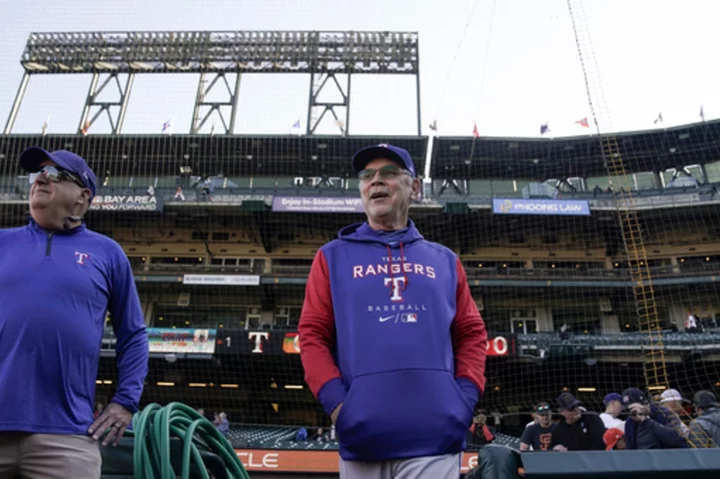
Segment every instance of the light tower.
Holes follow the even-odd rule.
[[[92,78],[78,127],[78,133],[89,133],[97,121],[106,117],[113,135],[121,133],[135,76],[139,74],[199,74],[190,133],[201,133],[211,117],[216,116],[222,125],[220,133],[231,134],[234,130],[242,73],[280,74],[285,73],[310,75],[306,135],[313,135],[321,123],[331,118],[342,136],[349,134],[351,77],[360,74],[392,74],[414,75],[416,80],[417,135],[421,134],[418,34],[414,32],[323,32],[313,31],[159,32],[71,32],[31,33],[22,56],[24,74],[4,130],[5,135],[11,133],[31,76],[45,74],[91,74]],[[320,94],[327,89],[338,91],[341,101],[320,101]],[[221,100],[207,101],[210,92],[217,90],[221,91]],[[99,98],[102,92],[114,93],[116,99],[104,101]]]

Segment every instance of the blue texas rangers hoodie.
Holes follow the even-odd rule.
[[[90,231],[83,225],[68,231],[49,233],[32,221],[25,227],[0,230],[0,431],[14,431],[86,435],[93,418],[96,380],[106,311],[110,311],[117,340],[116,352],[119,381],[111,400],[134,412],[138,407],[148,366],[149,352],[145,325],[129,261],[118,244],[109,238]]]
[[[366,224],[349,226],[341,231],[339,238],[321,248],[312,266],[299,326],[300,350],[308,384],[329,415],[342,402],[336,424],[341,456],[347,460],[369,461],[456,453],[462,450],[475,405],[484,386],[484,370],[487,336],[457,256],[449,249],[423,239],[411,221],[407,229],[389,234],[374,231]]]

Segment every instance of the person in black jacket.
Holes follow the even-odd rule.
[[[558,409],[562,417],[552,434],[550,449],[554,451],[569,451],[602,450],[606,448],[603,437],[606,429],[598,414],[586,412],[580,409],[581,403],[570,393],[562,393],[557,399]]]
[[[668,425],[665,416],[657,406],[649,402],[647,395],[637,388],[627,388],[622,395],[622,402],[629,412],[630,417],[626,421],[625,430],[626,446],[628,450],[645,449],[683,448],[689,446],[680,431]]]

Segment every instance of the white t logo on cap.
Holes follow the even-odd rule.
[[[377,145],[380,147],[388,147],[388,144],[384,144],[382,143]]]

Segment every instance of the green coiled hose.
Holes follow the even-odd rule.
[[[139,479],[190,479],[191,464],[195,463],[203,479],[210,479],[210,475],[204,465],[201,456],[201,450],[216,454],[224,463],[228,477],[235,479],[250,479],[248,474],[230,443],[214,425],[189,406],[178,402],[174,402],[162,407],[154,403],[149,405],[134,415],[132,421],[133,431],[129,434],[134,436],[133,462],[134,468],[134,478]],[[182,465],[179,475],[173,468],[171,460],[171,440],[174,436],[183,440]]]

